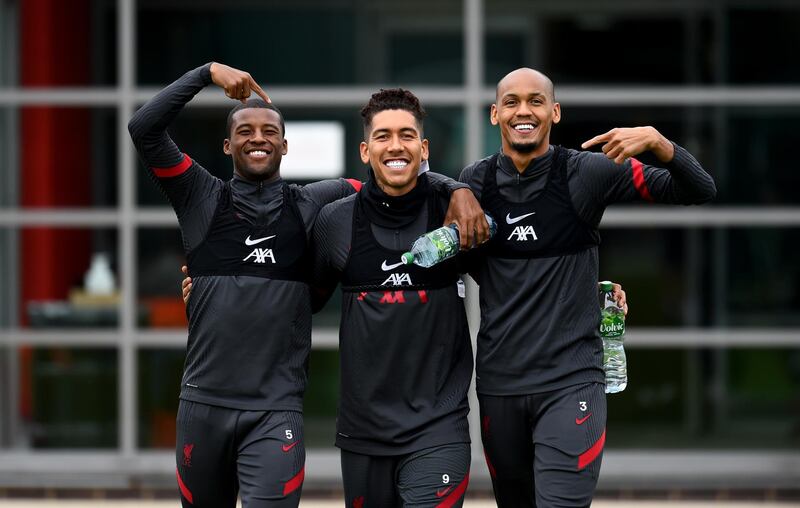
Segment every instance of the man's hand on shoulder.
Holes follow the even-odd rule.
[[[481,207],[471,190],[467,189],[458,189],[452,192],[444,223],[446,225],[455,223],[459,229],[460,249],[466,250],[483,243],[489,239],[489,227]]]
[[[581,146],[584,150],[599,144],[603,144],[601,148],[606,157],[618,164],[622,164],[628,159],[647,151],[651,152],[663,163],[670,162],[674,156],[674,145],[654,127],[647,126],[643,127],[623,128],[612,129],[585,142]]]
[[[211,78],[213,83],[224,89],[225,93],[228,97],[245,103],[250,95],[254,92],[267,102],[272,103],[269,97],[252,77],[249,73],[217,62],[213,62],[210,67]]]

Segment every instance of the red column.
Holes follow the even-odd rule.
[[[82,207],[91,205],[90,112],[88,108],[41,107],[22,107],[20,117],[20,158],[21,206],[25,208]],[[91,13],[89,0],[26,0],[20,3],[20,83],[23,88],[90,85],[90,51]],[[89,231],[45,228],[25,228],[21,235],[20,279],[21,287],[21,323],[27,323],[26,303],[33,300],[66,298],[69,288],[79,282],[89,263],[91,237]],[[24,417],[31,411],[30,374],[30,351],[22,350],[22,379],[21,410]]]

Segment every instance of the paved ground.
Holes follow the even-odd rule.
[[[62,500],[45,501],[39,500],[34,501],[12,500],[0,499],[0,507],[7,508],[131,508],[179,508],[179,503],[168,501],[152,501],[132,500],[120,501]],[[757,508],[779,508],[800,507],[800,503],[711,502],[663,501],[598,501],[591,505],[595,508]],[[301,502],[300,508],[342,508],[342,501],[329,501],[307,500]],[[491,501],[479,500],[467,500],[463,508],[494,508],[495,504]]]

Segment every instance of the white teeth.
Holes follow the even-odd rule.
[[[398,169],[403,168],[407,165],[407,161],[397,160],[394,160],[386,162],[386,165],[391,168]]]
[[[520,131],[534,130],[534,127],[532,124],[520,124],[515,126],[514,125],[514,129]]]
[[[255,150],[250,152],[250,155],[259,156],[266,156],[267,154],[267,152],[265,151],[259,150]]]

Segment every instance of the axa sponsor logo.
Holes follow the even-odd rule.
[[[248,256],[243,259],[243,261],[247,261],[253,258],[253,262],[259,264],[265,264],[269,258],[272,264],[276,263],[275,257],[273,249],[256,247]],[[253,246],[277,236],[278,235],[272,235],[253,239],[248,235],[244,243],[248,246]]]
[[[409,273],[393,273],[380,285],[384,286],[389,285],[395,286],[408,285],[413,285]]]
[[[538,238],[534,230],[533,226],[527,225],[529,226],[516,226],[507,239],[509,242],[512,238],[516,238],[516,241],[527,241],[530,236],[535,242]]]

